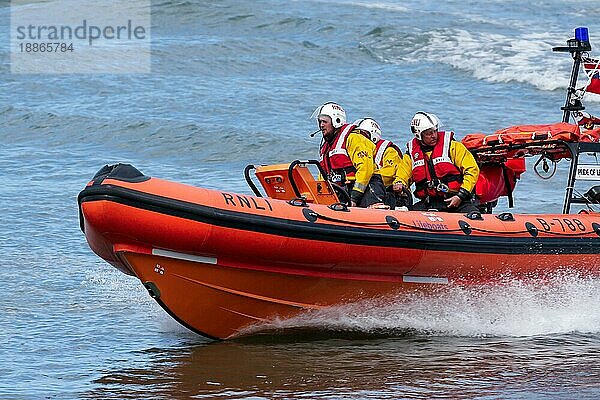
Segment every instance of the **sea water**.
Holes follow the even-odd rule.
[[[146,174],[199,186],[251,194],[241,173],[246,164],[280,163],[317,157],[319,138],[307,135],[317,127],[308,117],[324,101],[337,101],[345,107],[350,120],[370,116],[380,121],[385,136],[403,147],[410,138],[409,121],[417,110],[433,112],[460,138],[471,132],[491,132],[510,125],[559,122],[571,66],[570,55],[551,53],[551,47],[564,45],[576,26],[588,26],[593,47],[600,46],[600,4],[596,1],[400,1],[314,0],[292,1],[162,1],[152,2],[151,74],[11,74],[9,47],[10,8],[7,1],[0,4],[0,166],[0,289],[0,399],[70,398],[212,398],[599,398],[600,281],[583,277],[561,276],[545,288],[514,283],[500,288],[457,289],[436,297],[339,307],[273,323],[270,331],[230,342],[211,342],[179,326],[154,302],[136,279],[122,274],[93,254],[79,228],[76,196],[102,164],[130,162]],[[531,170],[533,159],[516,189],[514,213],[561,212],[568,163],[562,161],[553,180],[540,180]],[[600,114],[599,98],[585,96],[589,112]],[[502,201],[497,211],[509,210]]]

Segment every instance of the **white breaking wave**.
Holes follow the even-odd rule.
[[[531,84],[536,87],[543,90],[552,90],[568,87],[571,61],[570,57],[562,57],[553,54],[550,50],[553,45],[562,44],[556,38],[546,34],[531,35],[525,39],[520,40],[497,34],[472,34],[466,31],[456,31],[453,37],[448,37],[446,33],[434,32],[427,51],[433,59],[436,54],[441,54],[441,61],[455,68],[472,72],[476,78],[494,82],[509,82],[513,81]]]
[[[316,3],[326,3],[329,5],[334,4],[339,5],[350,6],[354,6],[366,8],[371,9],[379,9],[387,11],[400,12],[404,13],[410,10],[408,7],[394,3],[386,2],[373,2],[363,1],[343,0],[329,1],[321,0],[317,0]]]
[[[385,332],[417,332],[421,334],[466,337],[521,337],[572,332],[591,333],[600,332],[600,279],[561,276],[543,285],[526,284],[518,281],[496,286],[463,287],[453,286],[434,295],[414,294],[402,299],[370,301],[335,307],[307,313],[292,319],[277,321],[266,328],[270,329],[283,329],[302,328],[380,333]]]
[[[475,78],[492,82],[518,82],[532,85],[542,90],[554,90],[568,87],[571,68],[571,59],[568,55],[552,53],[552,46],[562,46],[565,38],[548,33],[529,34],[525,37],[517,38],[494,33],[471,32],[458,29],[442,29],[425,33],[420,44],[407,53],[402,44],[396,52],[394,48],[395,38],[391,37],[379,43],[369,43],[365,45],[382,61],[401,64],[410,63],[442,63],[459,70],[470,72]]]
[[[408,12],[410,8],[396,4],[387,3],[381,2],[359,2],[349,1],[347,2],[342,2],[341,4],[353,5],[356,6],[373,9],[380,9],[388,11],[403,12]]]

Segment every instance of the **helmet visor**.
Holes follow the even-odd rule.
[[[320,105],[314,110],[309,119],[318,118],[318,117],[320,114],[323,107],[323,105]]]

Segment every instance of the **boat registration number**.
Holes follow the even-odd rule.
[[[569,231],[574,232],[581,231],[579,232],[584,232],[587,230],[585,224],[580,220],[576,218],[551,218],[553,219],[536,218],[541,227],[545,231],[550,231],[555,229],[553,228],[557,228],[565,232]]]

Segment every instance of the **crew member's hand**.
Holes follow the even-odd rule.
[[[358,204],[354,201],[351,201],[351,207],[356,207],[357,205]]]
[[[394,183],[392,187],[392,190],[395,192],[402,192],[402,191],[404,187],[402,183]]]
[[[457,195],[456,195],[444,200],[447,204],[448,208],[454,208],[458,207],[461,203],[462,202],[461,198]]]

